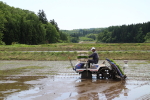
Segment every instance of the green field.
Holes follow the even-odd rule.
[[[90,51],[91,47],[95,47],[100,57],[100,59],[104,59],[107,58],[117,60],[127,59],[130,60],[150,60],[150,56],[149,58],[150,52],[150,43],[79,43],[59,43],[55,44],[51,44],[35,45],[26,45],[22,44],[8,45],[3,46],[2,44],[0,47],[0,60],[47,60],[51,61],[68,60],[68,56],[69,57],[74,60],[77,59],[77,51],[88,51],[88,55],[89,54],[93,53]],[[50,52],[52,51],[60,51],[58,52]]]

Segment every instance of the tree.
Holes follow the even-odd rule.
[[[68,40],[67,34],[62,32],[63,31],[58,32],[60,33],[60,40],[67,42]]]
[[[69,40],[73,43],[78,43],[79,42],[79,38],[77,37],[71,37],[71,40]]]
[[[4,6],[3,2],[0,1],[0,45],[5,44],[2,40],[3,40],[3,34],[4,36],[3,32],[5,28],[4,29],[4,24],[6,21],[6,19],[5,19],[3,10],[5,9],[5,4]]]
[[[46,26],[46,40],[50,43],[55,43],[59,41],[60,37],[60,36],[55,27],[50,23],[49,22]]]
[[[23,10],[19,8],[17,8],[11,7],[7,5],[0,1],[0,43],[2,40],[8,45],[9,45],[15,42],[23,44],[31,44],[31,45],[35,44],[39,44],[44,43],[47,41],[50,43],[62,42],[67,41],[67,36],[65,33],[61,33],[59,30],[58,26],[54,19],[50,21],[52,22],[51,23],[47,21],[46,15],[44,11],[40,9],[37,15],[33,12],[28,10]]]
[[[145,42],[150,42],[150,32],[148,32],[144,38],[145,40]]]
[[[50,23],[56,28],[57,32],[59,32],[59,28],[57,23],[56,23],[54,19],[49,21],[51,22]]]
[[[3,35],[4,34],[0,33],[0,45],[4,45],[5,43],[2,41]]]
[[[86,37],[90,38],[94,40],[96,40],[96,34],[91,33],[91,34],[86,35]]]
[[[144,42],[144,37],[143,32],[141,26],[138,31],[136,36],[134,37],[136,38],[134,38],[137,43],[141,43]]]
[[[43,10],[39,10],[38,15],[39,19],[43,24],[47,24],[48,22],[48,20],[47,20],[45,12]]]

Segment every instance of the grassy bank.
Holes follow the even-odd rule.
[[[84,50],[86,51],[91,49],[91,47],[96,47],[97,51],[112,51],[127,50],[125,51],[134,50],[150,50],[150,43],[92,43],[84,44],[80,43],[82,44],[76,43],[57,43],[55,44],[51,44],[35,45],[28,45],[20,44],[10,45],[4,46],[0,46],[0,51],[69,51]]]
[[[150,52],[150,43],[90,43],[86,44],[78,43],[58,43],[56,44],[52,44],[34,45],[28,45],[20,44],[0,46],[0,60],[45,60],[49,61],[68,60],[68,57],[71,57],[71,59],[75,60],[77,56],[77,52],[76,51],[89,51],[89,54],[93,53],[90,51],[91,47],[95,47],[98,52],[99,55],[102,60],[106,58],[120,60],[120,59],[137,60],[150,60],[150,56],[149,58]],[[63,51],[61,52],[46,52],[48,51]],[[70,51],[74,51],[76,52],[69,52]],[[36,52],[36,51],[40,51],[41,52]],[[67,52],[65,52],[66,50]]]
[[[77,58],[77,52],[25,52],[15,51],[11,52],[7,51],[1,51],[0,54],[0,60],[37,60],[54,61],[64,61],[68,60],[68,56],[69,57],[73,60],[76,60]],[[121,60],[125,59],[130,60],[150,60],[150,52],[145,52],[135,51],[129,52],[131,51],[120,52],[122,51],[118,52],[119,51],[115,52],[116,51],[112,52],[107,52],[109,51],[101,52],[99,51],[98,53],[100,57],[100,60],[103,60],[107,58],[117,60]],[[93,52],[89,52],[90,55]]]

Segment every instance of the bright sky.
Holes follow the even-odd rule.
[[[149,13],[150,7],[150,0],[0,0],[11,6],[32,11],[33,11],[36,15],[38,11],[43,9],[45,13],[48,20],[49,21],[53,19],[57,22],[59,28],[69,30],[82,28],[96,28],[113,26],[127,24],[125,25],[132,24],[141,23],[150,21],[150,11]]]

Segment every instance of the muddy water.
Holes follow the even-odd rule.
[[[7,74],[7,70],[12,71],[11,69],[22,68],[24,68],[19,73],[11,75],[9,75],[9,73],[6,75],[1,74],[0,79],[0,100],[149,100],[150,98],[150,61],[140,60],[132,60],[128,62],[128,67],[124,70],[127,76],[128,76],[126,80],[124,81],[104,80],[96,79],[96,77],[94,74],[92,79],[81,79],[79,75],[73,71],[71,67],[70,66],[70,62],[68,61],[0,61],[0,65],[1,71],[5,71]],[[116,62],[122,66],[124,66],[124,62],[121,60],[116,60]],[[33,69],[27,66],[32,66],[37,67]],[[73,64],[77,63],[73,60]],[[30,69],[25,69],[25,67],[29,68]]]

